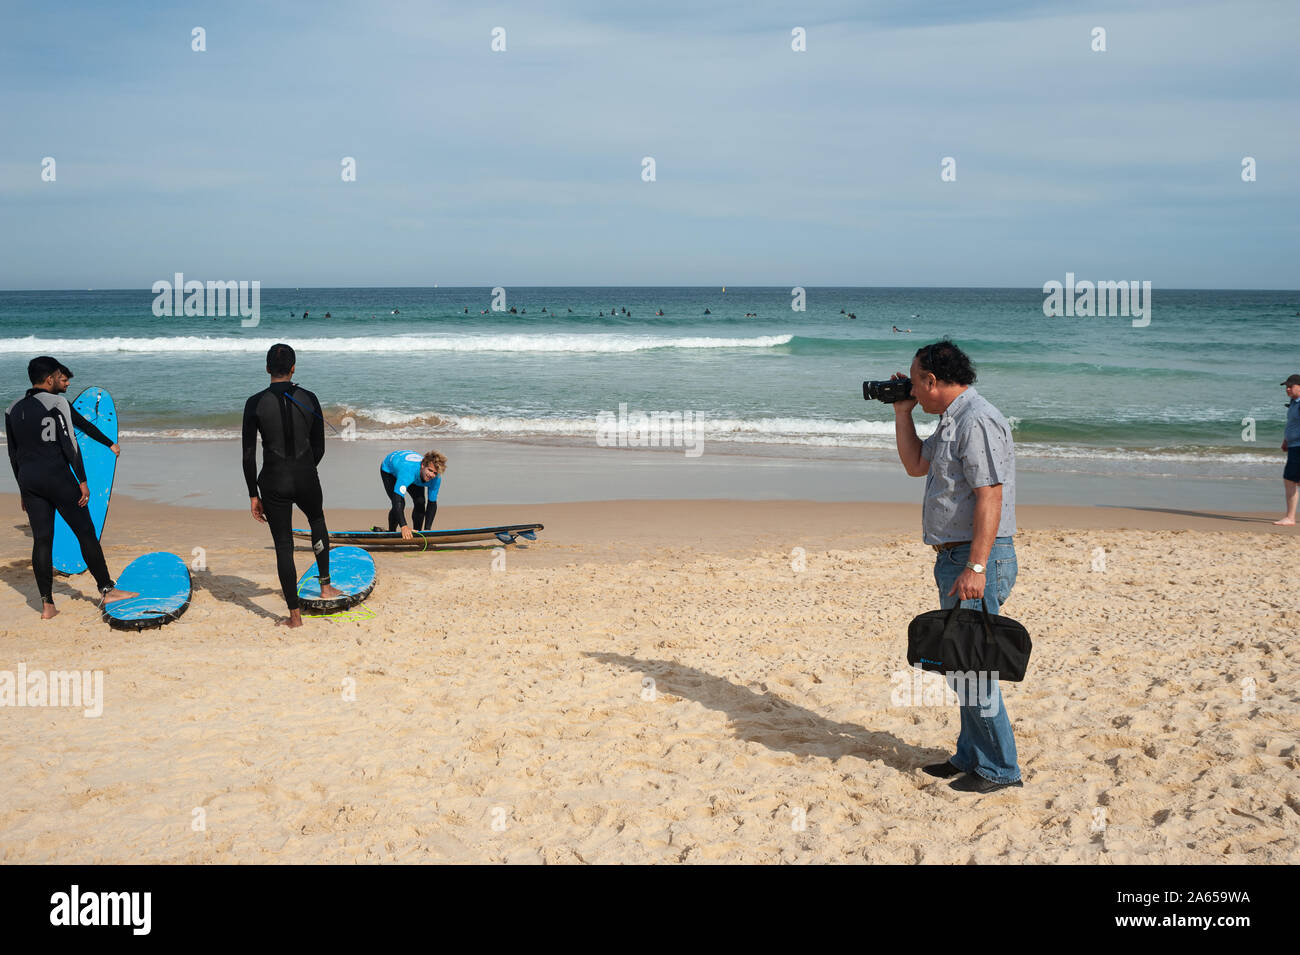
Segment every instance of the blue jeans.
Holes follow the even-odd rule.
[[[960,731],[955,755],[949,761],[964,772],[975,773],[998,784],[1020,780],[1015,742],[1010,722],[1005,710],[997,680],[989,679],[973,686],[958,687],[950,682],[954,690],[964,694],[963,701],[968,703],[972,690],[977,698],[973,705],[960,705]],[[1012,537],[997,537],[990,552],[986,569],[985,604],[990,614],[997,614],[1009,595],[1017,575],[1017,561]],[[957,595],[947,596],[970,558],[970,544],[962,545],[936,554],[934,577],[939,589],[941,609],[949,609],[958,602]],[[962,608],[979,609],[980,600],[961,601]]]

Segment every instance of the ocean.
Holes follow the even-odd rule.
[[[969,353],[977,366],[979,391],[1012,420],[1021,467],[1097,474],[1276,479],[1286,399],[1278,382],[1299,369],[1300,291],[1153,290],[1150,324],[1136,328],[1129,317],[1046,317],[1039,289],[807,288],[805,310],[793,311],[791,288],[505,288],[506,311],[494,311],[492,288],[262,289],[259,324],[245,329],[237,317],[156,317],[151,290],[0,291],[0,372],[13,398],[26,388],[25,362],[36,354],[52,354],[74,370],[70,397],[92,383],[108,388],[116,397],[126,439],[208,439],[237,437],[244,399],[265,386],[264,353],[273,342],[286,341],[299,352],[296,381],[318,393],[331,424],[362,440],[422,444],[446,437],[592,445],[601,412],[681,412],[702,417],[707,450],[841,458],[863,454],[884,458],[893,452],[892,410],[862,398],[861,381],[907,370],[916,348],[947,335]],[[924,435],[934,419],[916,411]]]

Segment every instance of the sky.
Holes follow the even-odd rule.
[[[0,289],[146,287],[177,272],[198,280],[258,280],[265,286],[803,285],[1040,287],[1073,271],[1079,279],[1150,281],[1158,288],[1300,288],[1300,3],[1283,2],[979,2],[617,2],[479,3],[381,2],[21,4],[4,0],[0,19]],[[1243,157],[1255,159],[1256,181],[1242,181]],[[943,158],[955,159],[955,181],[941,180]],[[342,180],[343,158],[355,159],[356,181]],[[806,51],[792,50],[794,29],[805,30]],[[1095,27],[1105,29],[1105,52],[1093,51]],[[205,51],[192,50],[194,28],[204,29]],[[494,28],[504,29],[505,51],[492,50]],[[654,181],[643,179],[644,158],[654,159]]]

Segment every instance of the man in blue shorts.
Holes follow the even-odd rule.
[[[1273,522],[1277,525],[1291,526],[1296,524],[1297,508],[1297,501],[1300,496],[1300,374],[1292,374],[1282,384],[1290,401],[1287,407],[1287,419],[1282,450],[1288,453],[1283,473],[1285,493],[1286,513],[1283,519]]]

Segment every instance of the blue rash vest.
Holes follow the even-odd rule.
[[[432,481],[426,482],[420,480],[420,472],[423,455],[409,450],[398,450],[387,455],[381,465],[381,470],[392,475],[397,479],[395,489],[398,494],[406,494],[409,487],[418,487],[427,488],[427,501],[436,502],[442,475],[435,475]]]

